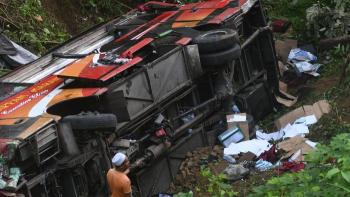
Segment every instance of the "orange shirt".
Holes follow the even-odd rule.
[[[131,193],[131,184],[130,180],[126,174],[122,172],[120,172],[114,169],[110,169],[107,174],[107,179],[111,193],[111,197],[124,197],[124,193],[125,194]]]

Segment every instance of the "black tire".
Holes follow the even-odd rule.
[[[226,28],[228,29],[219,29],[203,32],[198,36],[195,37],[192,42],[198,45],[199,51],[201,53],[209,53],[221,51],[231,48],[237,44],[239,43],[238,34],[235,30]]]
[[[73,130],[97,130],[110,131],[114,131],[117,125],[117,119],[115,115],[113,114],[109,114],[89,113],[84,113],[86,114],[73,115],[67,116],[62,119],[62,123],[63,122],[71,123],[70,124]]]
[[[241,55],[241,50],[240,45],[237,44],[233,47],[227,50],[221,51],[216,53],[200,54],[200,58],[202,66],[205,67],[213,67],[222,66],[240,57]]]

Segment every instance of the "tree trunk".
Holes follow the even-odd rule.
[[[350,35],[347,35],[343,36],[334,38],[324,39],[319,42],[319,49],[324,50],[332,48],[335,46],[337,46],[339,44],[343,44],[350,43]]]

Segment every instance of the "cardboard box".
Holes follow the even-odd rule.
[[[282,104],[287,107],[291,107],[292,106],[298,101],[298,97],[295,97],[285,92],[280,89],[280,92],[287,98],[283,98],[279,96],[276,96],[276,99],[278,103]]]
[[[226,118],[228,126],[228,128],[230,128],[239,127],[241,130],[244,136],[244,140],[248,140],[250,139],[249,124],[246,113],[238,113],[240,114],[235,114],[227,115]]]
[[[291,160],[301,162],[299,161],[304,161],[304,155],[309,153],[316,149],[306,143],[307,139],[303,137],[299,136],[296,136],[281,142],[277,144],[278,149],[281,149],[287,153],[281,157],[283,158],[280,159],[285,159],[293,157]]]
[[[287,84],[281,81],[279,81],[279,89],[284,92],[287,92],[288,88]]]
[[[231,143],[237,143],[243,140],[244,138],[244,136],[240,128],[238,127],[232,127],[234,128],[230,128],[218,136],[219,141],[223,144],[226,149]]]
[[[321,118],[323,114],[326,114],[330,112],[331,108],[329,103],[325,100],[321,100],[311,105],[305,105],[294,110],[284,115],[275,121],[275,125],[277,129],[280,129],[284,127],[289,123],[292,123],[299,118],[304,116],[315,115],[317,119],[317,120]]]

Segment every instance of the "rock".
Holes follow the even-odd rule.
[[[230,165],[223,171],[225,175],[226,175],[228,180],[233,181],[241,179],[248,175],[250,171],[246,168],[241,165],[237,164],[233,164],[235,165]]]
[[[190,168],[194,166],[194,162],[190,161],[187,163],[188,168]]]
[[[185,163],[183,162],[180,166],[179,170],[183,170]]]
[[[190,173],[189,169],[186,169],[186,175],[188,176],[192,173]]]
[[[188,158],[192,157],[192,153],[190,152],[189,151],[186,155],[187,159]]]
[[[209,154],[216,157],[220,155],[219,154],[215,152],[212,152]]]
[[[176,176],[175,181],[180,184],[182,183],[181,178],[180,176]],[[182,173],[181,172],[181,174],[182,174]]]
[[[222,147],[218,145],[215,145],[213,149],[215,152],[220,153],[223,151]]]

